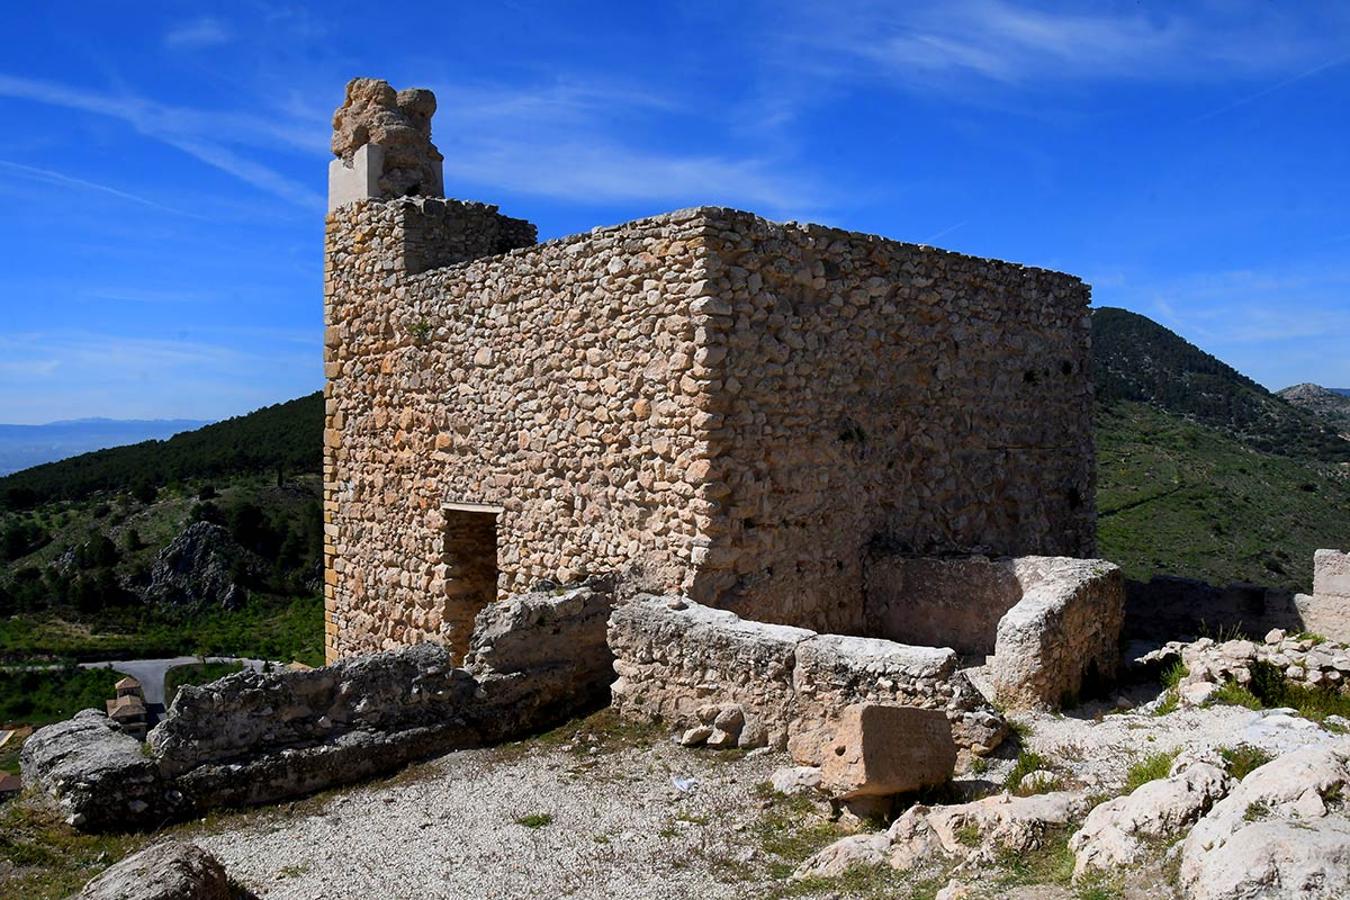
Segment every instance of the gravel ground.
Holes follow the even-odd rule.
[[[332,898],[716,898],[780,896],[795,859],[784,857],[765,839],[764,817],[784,814],[781,800],[771,813],[757,788],[790,759],[781,753],[744,757],[683,749],[662,736],[652,741],[582,731],[563,746],[558,738],[501,748],[458,752],[415,767],[394,778],[258,814],[193,840],[220,858],[229,872],[261,897],[324,900]],[[1023,748],[1040,753],[1072,786],[1117,793],[1131,764],[1149,754],[1179,749],[1253,744],[1274,754],[1337,738],[1312,722],[1279,712],[1217,706],[1152,716],[1148,706],[1121,713],[1112,705],[1085,707],[1066,715],[1021,715]],[[998,790],[1017,753],[1015,739],[981,772],[957,783],[963,793]],[[793,814],[819,847],[842,832],[820,816],[797,807]],[[1130,701],[1143,704],[1157,694],[1157,687],[1137,689]],[[694,779],[681,791],[674,779]],[[534,815],[535,828],[521,822]]]
[[[490,750],[455,752],[386,782],[354,789],[317,803],[312,813],[287,820],[273,815],[244,828],[203,837],[195,842],[221,859],[227,870],[262,897],[275,898],[643,898],[742,897],[750,887],[736,876],[765,862],[750,828],[762,812],[754,788],[787,759],[780,754],[730,760],[683,749],[662,741],[647,749],[628,749],[588,756],[558,749],[531,750],[523,754]],[[526,816],[547,814],[552,821],[536,828],[517,823]],[[673,776],[698,779],[687,793],[673,786]]]

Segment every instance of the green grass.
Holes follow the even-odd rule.
[[[1062,785],[1062,779],[1057,779],[1050,783],[1038,786],[1034,790],[1024,789],[1023,782],[1026,776],[1038,770],[1050,771],[1052,767],[1048,760],[1033,751],[1023,750],[1019,755],[1013,767],[1005,778],[1004,787],[1011,792],[1023,796],[1032,793],[1043,793],[1059,789]]]
[[[1241,744],[1236,747],[1221,747],[1218,751],[1224,762],[1225,768],[1232,777],[1240,781],[1257,768],[1272,760],[1273,756],[1260,748],[1246,744]]]
[[[1138,403],[1119,402],[1098,408],[1094,425],[1098,456],[1098,554],[1121,565],[1130,579],[1146,580],[1156,574],[1183,575],[1222,585],[1242,580],[1306,593],[1310,587],[1314,549],[1336,545],[1350,529],[1350,474],[1334,465],[1256,452],[1234,437]]]
[[[63,720],[86,708],[104,709],[104,703],[114,695],[113,684],[123,676],[106,669],[83,669],[67,666],[54,669],[18,671],[0,671],[0,721],[12,721],[40,725]]]
[[[169,669],[165,676],[164,693],[166,707],[172,703],[180,688],[185,685],[201,685],[210,683],[243,670],[242,662],[214,662],[188,664]]]
[[[119,835],[115,834],[88,835],[77,832],[62,822],[56,812],[48,808],[31,806],[20,799],[0,808],[0,896],[38,900],[55,900],[76,894],[86,882],[105,867],[143,846],[150,837],[142,834]]]
[[[1174,750],[1169,752],[1158,752],[1150,754],[1133,764],[1127,772],[1125,792],[1129,793],[1148,782],[1167,777],[1171,766],[1177,755],[1178,751]]]

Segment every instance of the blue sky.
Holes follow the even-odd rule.
[[[674,208],[706,203],[748,208],[771,218],[808,220],[1073,272],[1093,283],[1096,304],[1125,306],[1157,319],[1274,389],[1300,380],[1350,387],[1350,6],[1319,2],[1158,2],[1041,4],[986,0],[923,3],[811,2],[298,4],[240,0],[228,3],[28,4],[7,11],[0,67],[0,109],[8,123],[0,150],[0,421],[33,423],[81,416],[222,418],[320,387],[322,224],[330,119],[348,78],[361,74],[437,91],[434,138],[445,156],[447,195],[495,202],[552,237]]]

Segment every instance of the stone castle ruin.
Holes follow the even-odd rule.
[[[754,621],[996,655],[1004,614],[1042,595],[1094,609],[1104,599],[1085,583],[1117,575],[1040,557],[1090,557],[1095,522],[1087,286],[1072,276],[814,225],[774,223],[745,212],[703,206],[537,244],[534,227],[488,206],[439,198],[439,155],[429,139],[430,94],[357,79],[336,116],[326,240],[326,629],[329,660],[430,640],[465,650],[476,613],[503,596],[613,575],[650,594],[668,593]],[[1093,631],[1062,665],[1113,667],[1116,612],[1055,612]],[[1051,570],[1074,571],[1075,587],[1037,587]],[[1053,694],[1077,692],[1082,671],[1057,674]]]
[[[432,95],[358,78],[335,116],[325,254],[325,624],[328,667],[306,672],[244,673],[201,688],[185,687],[144,746],[96,711],[43,731],[26,745],[24,767],[82,828],[120,827],[197,814],[212,807],[273,801],[389,770],[418,757],[522,736],[608,701],[624,718],[661,720],[691,746],[786,749],[840,799],[863,802],[942,782],[957,765],[994,751],[1008,730],[1000,709],[1059,706],[1112,677],[1118,666],[1124,587],[1119,568],[1091,556],[1095,522],[1087,286],[1072,276],[814,225],[776,223],[736,210],[701,206],[537,244],[535,226],[485,205],[442,198],[441,157],[431,142]]]

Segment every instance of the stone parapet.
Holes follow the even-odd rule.
[[[683,599],[642,596],[616,608],[609,622],[609,641],[618,677],[612,688],[613,705],[622,716],[660,720],[676,728],[696,728],[703,723],[703,709],[738,705],[743,715],[742,745],[793,746],[794,757],[819,764],[818,752],[834,733],[835,720],[849,704],[868,702],[944,710],[952,724],[954,738],[962,749],[987,754],[1003,736],[1005,724],[958,670],[952,650],[906,646],[887,641],[818,634],[805,629],[751,621]]]

